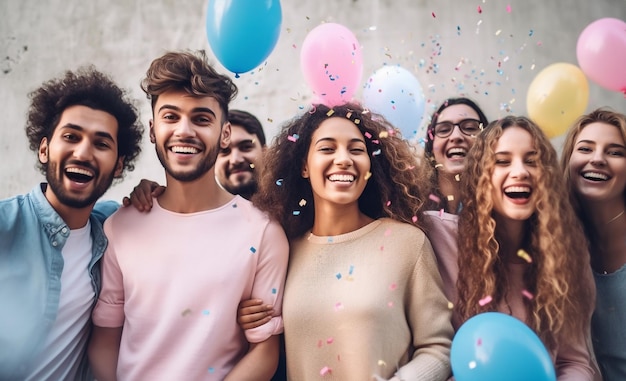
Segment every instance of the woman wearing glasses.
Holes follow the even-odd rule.
[[[458,228],[458,213],[462,207],[460,199],[461,190],[460,183],[460,177],[465,165],[465,158],[469,150],[473,145],[479,132],[488,125],[487,117],[476,103],[467,98],[451,98],[444,101],[434,114],[428,127],[424,154],[426,161],[435,168],[430,179],[430,191],[425,218],[426,231],[438,260],[438,266],[444,285],[444,290],[447,298],[454,303],[456,299],[455,284],[458,272],[457,258],[458,254],[457,238]]]

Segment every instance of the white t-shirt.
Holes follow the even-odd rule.
[[[90,313],[95,296],[88,270],[88,267],[92,257],[92,248],[91,227],[89,221],[83,228],[72,230],[62,250],[64,265],[61,277],[61,290],[57,318],[45,341],[42,351],[31,373],[25,380],[71,380],[77,378],[77,368],[84,353],[88,337]]]

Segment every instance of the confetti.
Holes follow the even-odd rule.
[[[507,5],[506,9],[507,13],[511,13],[512,9],[511,10],[511,5],[509,5],[511,4]]]
[[[391,234],[391,229],[389,228],[384,232],[384,236],[390,236]]]
[[[392,283],[389,287],[390,291],[391,289],[392,291],[397,289],[397,285],[396,283]]]
[[[368,180],[372,175],[372,173],[368,171],[365,175],[364,178],[366,180]]]
[[[330,337],[331,338],[327,338],[326,343],[328,344],[332,344],[334,342],[334,338]]]
[[[519,249],[517,252],[517,256],[524,259],[526,262],[531,263],[532,263],[532,259],[530,255],[524,250],[523,249]]]
[[[188,308],[186,309],[183,311],[182,311],[181,315],[184,317],[192,313],[191,309]]]
[[[338,273],[334,276],[339,280],[343,277],[342,276],[341,273]]]
[[[295,211],[292,211],[292,215],[297,216],[299,216],[301,212],[302,211],[297,210],[293,210]]]
[[[434,12],[431,13],[431,14],[433,18],[436,18],[436,16]]]
[[[304,207],[307,203],[308,202],[304,199],[302,199],[299,201],[299,205],[302,207]]]
[[[364,135],[369,139],[373,138],[372,137],[372,136],[369,132],[365,132]]]
[[[203,315],[208,316],[210,313],[210,311],[208,310],[203,310],[202,313]]]
[[[387,138],[389,136],[389,132],[388,131],[384,131],[379,134],[379,138]]]
[[[335,311],[338,311],[344,308],[343,304],[341,302],[337,302],[334,307]]]
[[[330,110],[325,114],[329,117],[333,115],[335,111],[332,109]]]
[[[449,301],[448,302],[447,306],[449,310],[452,310],[454,307],[453,303]]]
[[[283,180],[284,179],[277,179],[279,180],[275,180],[277,181],[275,182],[277,186],[282,186]]]
[[[530,292],[526,290],[522,290],[522,295],[528,299],[531,300],[534,298],[534,295]]]
[[[413,216],[412,218],[412,222],[415,223],[418,221],[418,217],[417,216]]]
[[[391,308],[395,305],[394,304],[391,300],[390,302],[387,303],[389,304],[387,304],[389,308]]]
[[[458,183],[460,180],[460,174],[456,174],[455,177],[455,179]]]
[[[447,195],[447,200],[449,201],[453,201],[454,199],[454,195]]]
[[[437,203],[440,203],[441,201],[441,199],[436,195],[431,193],[429,196],[429,199]]]
[[[391,205],[391,201],[390,200],[386,202],[386,206],[389,207]]]
[[[332,373],[332,369],[327,366],[324,366],[320,371],[320,375],[323,376],[327,375]]]
[[[288,136],[287,139],[292,142],[296,142],[299,138],[299,135],[298,134],[295,134]]]
[[[255,247],[250,247],[251,254],[252,252],[253,254],[257,252],[255,251],[257,251]]]
[[[381,152],[381,149],[379,149],[375,151],[372,153],[372,156],[376,156],[380,154],[381,154],[382,150]]]
[[[276,288],[272,288],[272,294],[277,294],[277,289]]]
[[[214,373],[215,371],[214,367],[209,367],[208,370],[209,373]]]
[[[487,296],[482,299],[479,300],[479,304],[480,306],[484,306],[492,301],[492,297],[491,296]]]
[[[482,13],[482,9],[480,5],[477,7],[477,11],[480,15]]]
[[[385,367],[387,365],[385,361],[381,360],[378,360],[378,366],[382,366]]]

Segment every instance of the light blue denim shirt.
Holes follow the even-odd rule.
[[[42,183],[27,194],[0,201],[0,380],[13,380],[24,379],[24,375],[32,368],[32,363],[37,357],[49,331],[57,316],[61,287],[61,275],[64,265],[62,250],[70,233],[70,229],[45,198],[44,191],[48,184]],[[98,262],[104,253],[107,243],[102,227],[103,220],[118,208],[117,202],[99,202],[90,217],[92,240],[92,257],[88,269],[95,294],[94,304],[97,299],[101,285],[101,276]],[[73,379],[85,379],[88,374],[85,349],[77,352],[83,354],[82,358],[59,361],[81,362],[79,373]],[[86,346],[90,327],[86,327],[82,331],[85,336],[80,345]]]

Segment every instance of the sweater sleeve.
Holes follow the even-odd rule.
[[[414,352],[412,360],[398,370],[396,376],[403,380],[415,379],[426,380],[444,380],[448,378],[451,372],[450,363],[450,348],[453,335],[453,329],[451,323],[451,311],[448,307],[448,301],[444,294],[442,282],[430,242],[420,230],[422,237],[421,244],[414,248],[417,258],[412,276],[411,289],[407,292],[408,301],[407,309],[409,322],[412,331]]]

